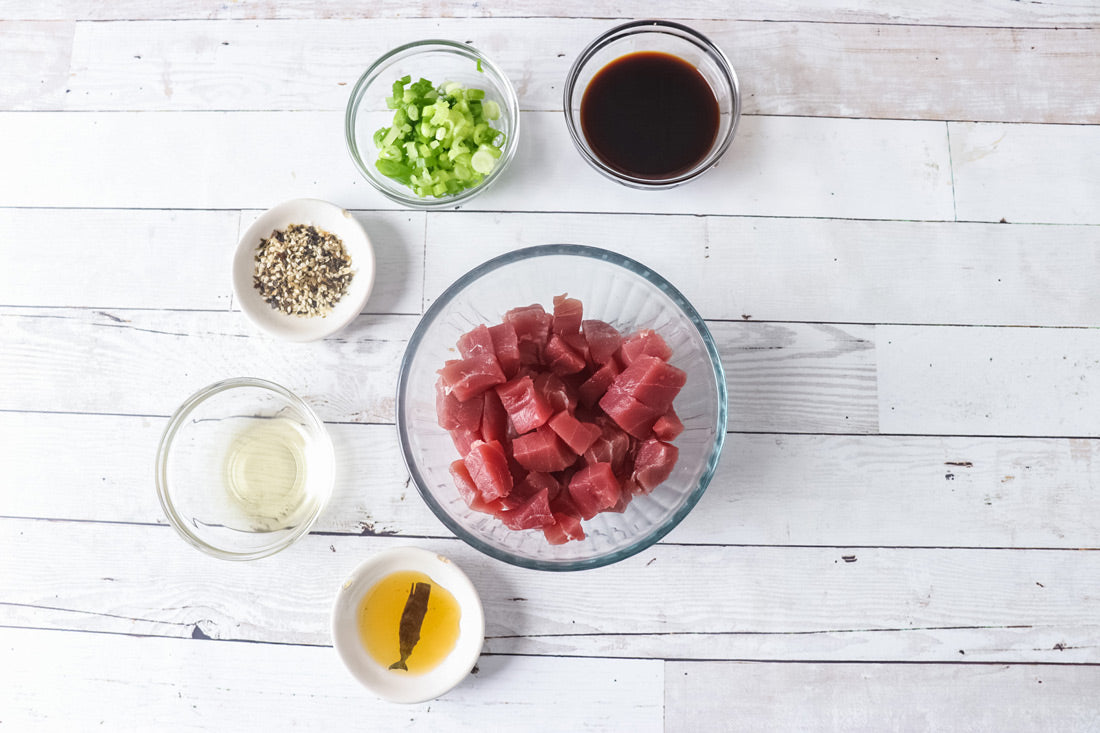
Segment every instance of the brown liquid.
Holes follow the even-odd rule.
[[[711,87],[696,67],[676,56],[658,52],[638,52],[623,56],[609,63],[596,74],[585,89],[580,108],[581,126],[585,138],[597,157],[612,169],[637,177],[656,179],[669,178],[687,171],[705,158],[715,140],[719,122],[718,102]]]
[[[425,574],[413,571],[399,571],[386,576],[368,591],[358,605],[357,616],[360,638],[366,649],[379,665],[388,668],[397,660],[402,658],[401,641],[401,622],[411,585],[419,582],[432,584],[430,596],[420,629],[420,636],[405,662],[408,674],[422,674],[436,667],[452,652],[459,637],[461,610],[455,597]]]

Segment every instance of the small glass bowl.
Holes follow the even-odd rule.
[[[352,90],[345,115],[345,134],[349,152],[356,166],[372,186],[395,202],[415,209],[433,209],[452,208],[485,190],[497,180],[514,156],[518,143],[520,127],[519,103],[514,88],[499,67],[476,49],[466,44],[445,40],[424,40],[401,46],[385,54],[372,64],[360,78]],[[419,197],[410,188],[381,174],[375,166],[378,151],[373,142],[374,131],[392,124],[394,111],[387,108],[385,101],[390,94],[393,82],[408,74],[415,81],[424,77],[437,86],[448,81],[458,82],[468,88],[479,88],[485,90],[485,99],[496,101],[500,108],[500,118],[491,124],[506,135],[502,154],[493,170],[477,185],[454,194],[441,197]]]
[[[563,104],[567,127],[575,145],[584,159],[604,176],[627,186],[640,189],[658,189],[674,187],[694,179],[715,165],[731,144],[740,117],[741,103],[737,76],[723,52],[702,34],[682,24],[657,20],[642,20],[624,24],[611,29],[588,45],[573,64],[564,87]],[[580,110],[585,92],[593,77],[609,63],[634,52],[659,52],[677,56],[695,67],[708,83],[718,103],[719,123],[713,144],[705,157],[688,170],[663,178],[636,176],[608,165],[593,150],[583,133]]]
[[[643,550],[671,531],[695,506],[714,475],[725,437],[727,402],[724,372],[714,340],[698,312],[669,282],[643,264],[607,250],[578,245],[561,244],[529,247],[490,260],[461,277],[432,303],[411,336],[401,367],[397,395],[398,440],[412,479],[428,506],[455,535],[486,555],[517,565],[541,570],[572,571],[612,564]],[[625,333],[643,329],[655,329],[672,349],[671,363],[687,372],[687,382],[675,400],[675,409],[686,430],[674,441],[680,456],[669,479],[647,495],[634,498],[623,513],[604,512],[583,523],[586,539],[551,546],[540,530],[512,531],[496,518],[470,509],[459,495],[448,468],[459,456],[448,433],[438,425],[435,401],[437,370],[454,357],[457,337],[480,324],[500,323],[506,310],[536,302],[551,308],[553,296],[564,293],[582,302],[586,318],[602,319]]]
[[[306,403],[280,385],[254,378],[234,378],[209,385],[188,398],[171,418],[159,444],[156,460],[156,484],[159,501],[172,526],[188,543],[218,559],[247,560],[265,557],[283,549],[308,532],[331,497],[334,480],[334,451],[325,427]]]

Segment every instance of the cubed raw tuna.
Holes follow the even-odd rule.
[[[584,358],[567,345],[563,339],[557,334],[553,334],[548,339],[544,353],[546,361],[553,372],[560,375],[576,374],[586,367]]]
[[[509,417],[498,395],[496,390],[488,390],[479,397],[483,403],[480,424],[480,432],[482,440],[488,442],[496,440],[505,446],[510,440],[509,433]]]
[[[590,407],[597,404],[609,388],[620,371],[613,359],[599,368],[581,385],[578,391],[580,402],[586,406]]]
[[[540,350],[546,344],[554,316],[547,313],[541,305],[535,304],[530,306],[517,308],[508,311],[504,316],[504,320],[512,325],[516,332],[518,340],[521,344],[525,342],[536,344]]]
[[[521,481],[515,484],[510,495],[524,501],[544,489],[548,492],[548,499],[552,501],[556,498],[561,488],[559,481],[550,473],[538,471],[529,471]]]
[[[563,411],[556,414],[549,420],[548,425],[569,447],[575,453],[579,455],[587,451],[602,433],[601,428],[597,425],[581,422],[567,412]]]
[[[568,297],[564,294],[553,298],[554,309],[552,327],[553,332],[559,335],[574,334],[579,332],[582,320],[583,309],[581,301]]]
[[[505,525],[514,530],[521,530],[538,528],[555,523],[550,509],[547,489],[542,489],[524,503],[514,509],[504,512],[501,518]]]
[[[624,365],[630,365],[638,357],[644,355],[653,356],[665,361],[671,358],[672,352],[662,337],[654,331],[646,329],[633,334],[623,341],[619,355]]]
[[[553,414],[554,410],[539,391],[535,389],[533,381],[530,376],[521,376],[497,387],[496,391],[516,430],[521,435],[529,432],[544,424]]]
[[[470,331],[461,335],[456,344],[457,348],[464,359],[483,354],[496,355],[492,338],[488,328],[483,324]]]
[[[568,514],[552,513],[554,523],[542,528],[550,544],[561,544],[573,540],[585,540],[585,535],[580,520],[575,516]]]
[[[653,430],[654,435],[660,440],[666,442],[671,442],[683,432],[684,427],[674,409],[670,407],[668,411],[663,415],[654,423]]]
[[[499,516],[506,510],[500,499],[492,502],[484,502],[467,469],[463,460],[459,459],[450,464],[450,472],[461,497],[472,510]]]
[[[608,323],[598,320],[583,320],[582,325],[583,333],[586,339],[591,360],[596,364],[607,364],[613,360],[615,354],[620,348],[623,341],[620,332]]]
[[[546,425],[533,432],[519,436],[512,442],[512,448],[516,461],[531,471],[551,472],[560,471],[568,467],[576,460],[576,456],[562,440]]]
[[[600,400],[598,404],[620,427],[632,436],[640,440],[646,439],[650,434],[657,419],[663,414],[664,410],[656,410],[636,400],[629,394],[620,389],[614,384]]]
[[[577,399],[573,391],[568,386],[563,379],[553,372],[542,372],[533,376],[532,380],[535,388],[555,412],[565,411],[572,412],[576,407]]]
[[[574,475],[568,486],[569,493],[581,514],[581,518],[587,520],[604,510],[615,506],[620,497],[621,488],[610,464],[598,463],[586,466]]]
[[[554,514],[563,514],[571,516],[579,520],[581,516],[580,511],[567,489],[569,482],[563,482],[563,488],[551,502],[551,509]],[[568,478],[571,482],[572,477]]]
[[[499,442],[475,441],[464,459],[465,465],[483,500],[489,502],[508,495],[513,485],[513,480],[503,448]]]
[[[490,354],[480,354],[467,359],[449,362],[439,371],[445,388],[461,401],[466,401],[492,386],[504,383],[506,379],[495,357]]]
[[[520,364],[520,356],[517,335],[512,324],[505,322],[488,328],[492,343],[493,349],[502,370],[509,380],[515,376]]]
[[[452,441],[460,455],[464,457],[468,454],[473,444],[481,439],[480,429],[471,429],[460,425],[449,431]]]
[[[601,417],[596,422],[601,428],[601,436],[595,440],[590,448],[584,453],[583,457],[586,464],[609,463],[615,472],[622,472],[632,464],[634,445],[635,441],[611,420],[605,417]]]
[[[648,493],[669,478],[678,457],[678,448],[673,445],[654,439],[650,439],[641,443],[636,452],[633,477],[638,484]]]
[[[441,377],[436,383],[436,403],[438,424],[445,429],[451,430],[461,426],[471,429],[479,429],[483,408],[483,401],[480,395],[464,402],[459,400],[453,393],[447,392]]]
[[[686,381],[686,372],[656,357],[643,354],[634,359],[615,379],[609,391],[620,390],[662,415],[667,412]]]

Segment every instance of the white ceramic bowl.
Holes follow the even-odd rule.
[[[479,658],[484,640],[484,613],[478,593],[464,572],[449,558],[416,547],[398,547],[378,553],[361,563],[347,578],[338,591],[332,611],[331,624],[334,647],[345,666],[358,681],[380,697],[393,702],[418,703],[436,698],[450,690],[467,677]],[[459,637],[452,652],[435,668],[423,674],[413,675],[392,672],[371,657],[360,638],[357,622],[358,605],[366,593],[386,576],[399,571],[414,571],[423,573],[452,594],[460,607]]]
[[[348,211],[334,204],[316,199],[295,199],[280,204],[262,214],[246,231],[239,242],[233,261],[233,286],[236,302],[248,319],[264,332],[285,340],[301,342],[317,340],[333,334],[349,324],[363,309],[372,291],[375,275],[375,261],[372,245],[364,229]],[[286,228],[292,224],[310,225],[329,232],[341,239],[355,271],[347,292],[327,315],[314,317],[289,315],[277,310],[263,300],[253,283],[255,253],[262,239],[269,237],[273,231]]]

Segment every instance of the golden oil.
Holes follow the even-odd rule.
[[[408,674],[423,674],[434,668],[452,652],[458,639],[461,610],[457,601],[450,592],[423,573],[412,571],[399,571],[386,576],[366,593],[357,608],[357,624],[361,640],[371,657],[386,669],[403,659]],[[430,584],[427,608],[419,628],[419,638],[411,647],[411,653],[402,654],[402,619],[413,588],[418,582]],[[409,641],[407,637],[405,646],[408,653]]]

